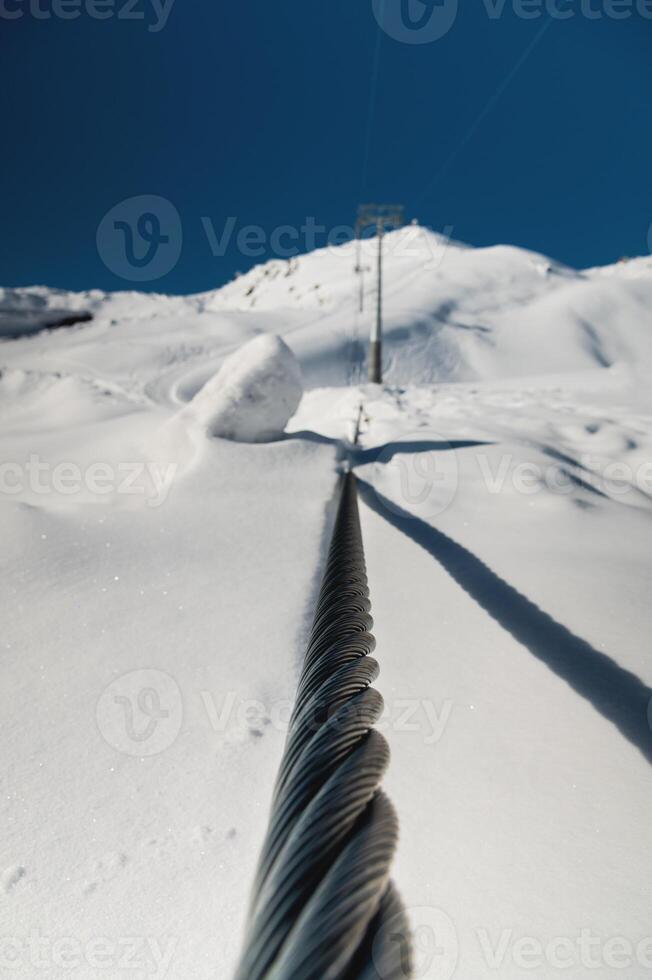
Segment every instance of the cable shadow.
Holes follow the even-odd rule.
[[[392,442],[376,447],[356,450],[351,453],[352,464],[357,466],[380,461],[387,463],[397,454],[413,454],[432,451],[447,451],[480,446],[494,445],[494,443],[484,441],[468,440],[437,441],[431,440],[413,440]]]
[[[300,430],[298,431],[286,432],[283,437],[285,441],[293,440],[295,439],[318,444],[335,445],[339,444],[340,440],[321,434],[311,430]]]
[[[311,430],[301,430],[284,433],[284,440],[296,439],[320,444],[339,445],[343,446],[342,453],[348,457],[352,466],[360,466],[375,462],[387,463],[397,454],[415,454],[433,451],[451,451],[479,446],[488,446],[496,444],[488,441],[466,440],[438,441],[434,440],[420,440],[396,441],[365,449],[352,446],[344,440],[326,436]]]
[[[360,493],[368,507],[432,555],[461,587],[498,623],[606,718],[644,755],[648,762],[652,762],[652,730],[648,717],[652,692],[636,675],[621,667],[608,656],[596,650],[550,616],[501,578],[471,552],[443,533],[389,501],[369,484],[358,478]]]

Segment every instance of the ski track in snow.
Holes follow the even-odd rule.
[[[468,249],[411,227],[386,238],[386,388],[356,386],[373,302],[372,273],[366,275],[366,313],[357,314],[353,252],[331,249],[260,267],[218,291],[191,297],[25,290],[0,290],[0,326],[30,323],[34,336],[0,341],[1,458],[14,466],[0,504],[6,596],[3,608],[4,823],[2,935],[75,938],[85,950],[93,938],[138,936],[173,945],[166,980],[227,977],[237,958],[244,916],[332,520],[339,460],[361,400],[364,406],[359,449],[348,453],[361,482],[361,512],[386,712],[381,726],[393,749],[386,787],[400,814],[402,837],[394,878],[418,926],[446,921],[445,955],[457,957],[457,976],[522,978],[514,943],[523,936],[545,945],[562,936],[574,945],[585,928],[603,939],[596,968],[573,961],[573,979],[614,980],[603,945],[618,936],[635,945],[649,934],[650,760],[649,559],[652,543],[652,260],[578,272],[517,248]],[[307,390],[286,439],[260,446],[197,438],[178,422],[179,413],[237,347],[262,332],[280,333],[300,360]],[[53,485],[52,468],[64,463],[77,465],[84,485],[73,493]],[[91,322],[38,333],[53,311],[93,313]],[[84,482],[90,466],[108,464],[115,478],[105,493]],[[130,493],[117,485],[124,465],[145,466]],[[500,968],[491,965],[482,936],[495,947],[507,935]],[[34,456],[47,467],[34,487],[27,466]],[[534,976],[552,979],[559,971],[544,957]],[[648,969],[638,960],[621,975],[642,980]],[[108,975],[84,962],[84,980]],[[366,244],[362,262],[372,268],[375,246]],[[48,977],[69,975],[50,958]]]

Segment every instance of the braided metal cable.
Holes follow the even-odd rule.
[[[411,973],[408,931],[401,902],[388,877],[397,841],[397,820],[391,803],[378,788],[390,757],[386,740],[372,727],[382,713],[383,699],[370,685],[378,675],[378,664],[370,655],[375,646],[354,474],[345,475],[326,568],[273,800],[270,821],[255,880],[244,951],[234,980],[408,980]]]

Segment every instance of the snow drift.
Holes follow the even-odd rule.
[[[303,392],[299,363],[289,347],[277,335],[261,335],[245,344],[226,359],[217,374],[206,383],[194,397],[184,412],[185,417],[191,417],[210,435],[243,442],[267,442],[280,438],[289,420],[298,408]]]

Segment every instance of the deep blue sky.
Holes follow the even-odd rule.
[[[258,260],[241,255],[234,240],[222,259],[212,255],[201,219],[208,216],[219,235],[228,215],[271,232],[278,224],[301,226],[309,215],[329,227],[351,223],[361,199],[405,202],[408,214],[438,230],[452,225],[455,238],[477,245],[507,242],[538,250],[577,266],[610,262],[625,254],[645,254],[652,213],[652,20],[577,17],[552,23],[525,58],[544,21],[517,18],[509,0],[500,19],[489,20],[482,0],[465,0],[447,36],[426,45],[403,44],[380,32],[369,0],[176,0],[164,29],[152,33],[141,20],[35,19],[26,0],[3,0],[5,10],[23,9],[20,19],[0,18],[0,117],[2,121],[0,284],[44,283],[67,288],[133,288],[104,265],[96,246],[97,227],[105,213],[123,199],[145,194],[164,196],[177,207],[183,225],[183,249],[175,268],[161,278],[135,287],[171,292],[192,292],[217,286]],[[135,9],[155,21],[150,0],[138,0]],[[366,148],[369,168],[362,187]]]

